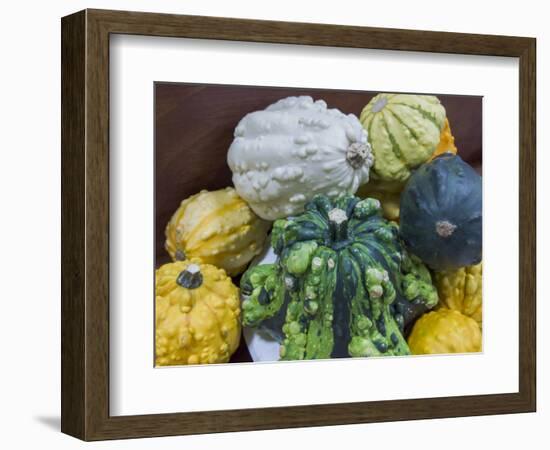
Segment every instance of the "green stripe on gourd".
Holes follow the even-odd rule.
[[[380,203],[374,199],[361,200],[351,195],[344,195],[333,201],[324,196],[317,196],[307,204],[303,214],[275,221],[272,234],[272,244],[278,257],[277,263],[254,266],[248,269],[241,281],[243,325],[249,327],[265,327],[271,330],[273,335],[280,335],[282,360],[325,359],[330,357],[400,355],[409,354],[403,330],[419,311],[423,312],[437,303],[437,294],[428,271],[421,262],[408,255],[399,239],[397,226],[380,216]]]
[[[360,117],[361,124],[368,132],[368,137],[374,156],[374,163],[372,175],[373,179],[389,181],[405,182],[410,176],[412,171],[430,158],[439,143],[441,131],[444,127],[446,112],[436,96],[401,94],[378,94],[364,107]]]

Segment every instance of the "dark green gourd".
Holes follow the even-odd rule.
[[[272,234],[272,245],[278,257],[276,263],[259,265],[248,269],[241,281],[243,325],[249,327],[267,326],[277,335],[273,327],[279,326],[281,339],[281,359],[287,360],[341,357],[359,357],[410,354],[403,334],[406,322],[412,319],[412,315],[432,307],[437,303],[437,292],[432,284],[429,272],[418,259],[409,256],[400,241],[396,224],[383,219],[379,201],[371,198],[363,200],[347,194],[331,202],[327,196],[317,196],[305,206],[305,212],[297,216],[276,220]]]
[[[448,270],[479,263],[482,258],[482,178],[466,163],[460,157],[447,153],[420,167],[411,177],[401,195],[400,212],[400,233],[409,250],[434,270]]]

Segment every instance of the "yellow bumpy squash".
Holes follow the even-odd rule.
[[[408,340],[409,347],[412,354],[436,354],[480,352],[482,345],[482,337],[481,330],[477,323],[471,318],[462,314],[456,310],[442,309],[429,312],[420,317],[415,324]]]
[[[240,316],[239,291],[223,270],[194,259],[165,264],[156,271],[155,287],[156,291],[155,318],[155,358],[157,366],[222,363],[227,362],[232,354],[238,348],[240,337]]]
[[[368,183],[359,188],[357,195],[362,198],[370,197],[378,199],[381,203],[384,217],[389,220],[398,221],[400,213],[400,194],[406,183],[393,181],[389,181],[376,179],[374,175]],[[454,143],[454,137],[451,132],[450,125],[446,117],[440,136],[440,140],[438,145],[428,161],[430,161],[441,154],[449,152],[455,154],[457,153],[457,148]]]
[[[464,267],[459,269],[440,272],[435,272],[434,283],[437,288],[440,300],[439,305],[446,308],[459,311],[463,314],[472,318],[482,327],[482,262],[476,265]]]
[[[231,276],[241,273],[252,259],[261,252],[269,227],[270,223],[259,218],[237,194],[234,188],[228,188],[211,192],[204,190],[184,200],[172,217],[165,230],[166,238],[165,247],[174,261],[194,258],[199,258],[204,262],[222,268]]]

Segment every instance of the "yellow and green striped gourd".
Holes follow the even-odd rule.
[[[404,182],[411,176],[411,171],[430,159],[439,144],[446,117],[445,109],[437,97],[428,95],[395,94],[381,93],[376,96],[363,108],[360,118],[361,123],[368,133],[368,137],[374,156],[374,164],[372,169],[372,178],[386,181],[399,182]]]

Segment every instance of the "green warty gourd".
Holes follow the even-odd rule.
[[[382,218],[380,201],[370,198],[362,200],[351,195],[344,195],[334,200],[319,194],[306,204],[304,213],[275,221],[272,234],[272,244],[278,260],[273,264],[261,264],[248,269],[241,279],[243,326],[266,328],[281,342],[280,355],[282,360],[321,359],[340,357],[363,357],[410,354],[404,335],[406,326],[421,312],[433,307],[438,301],[437,292],[431,282],[430,273],[420,261],[407,253],[398,236],[398,225]]]

